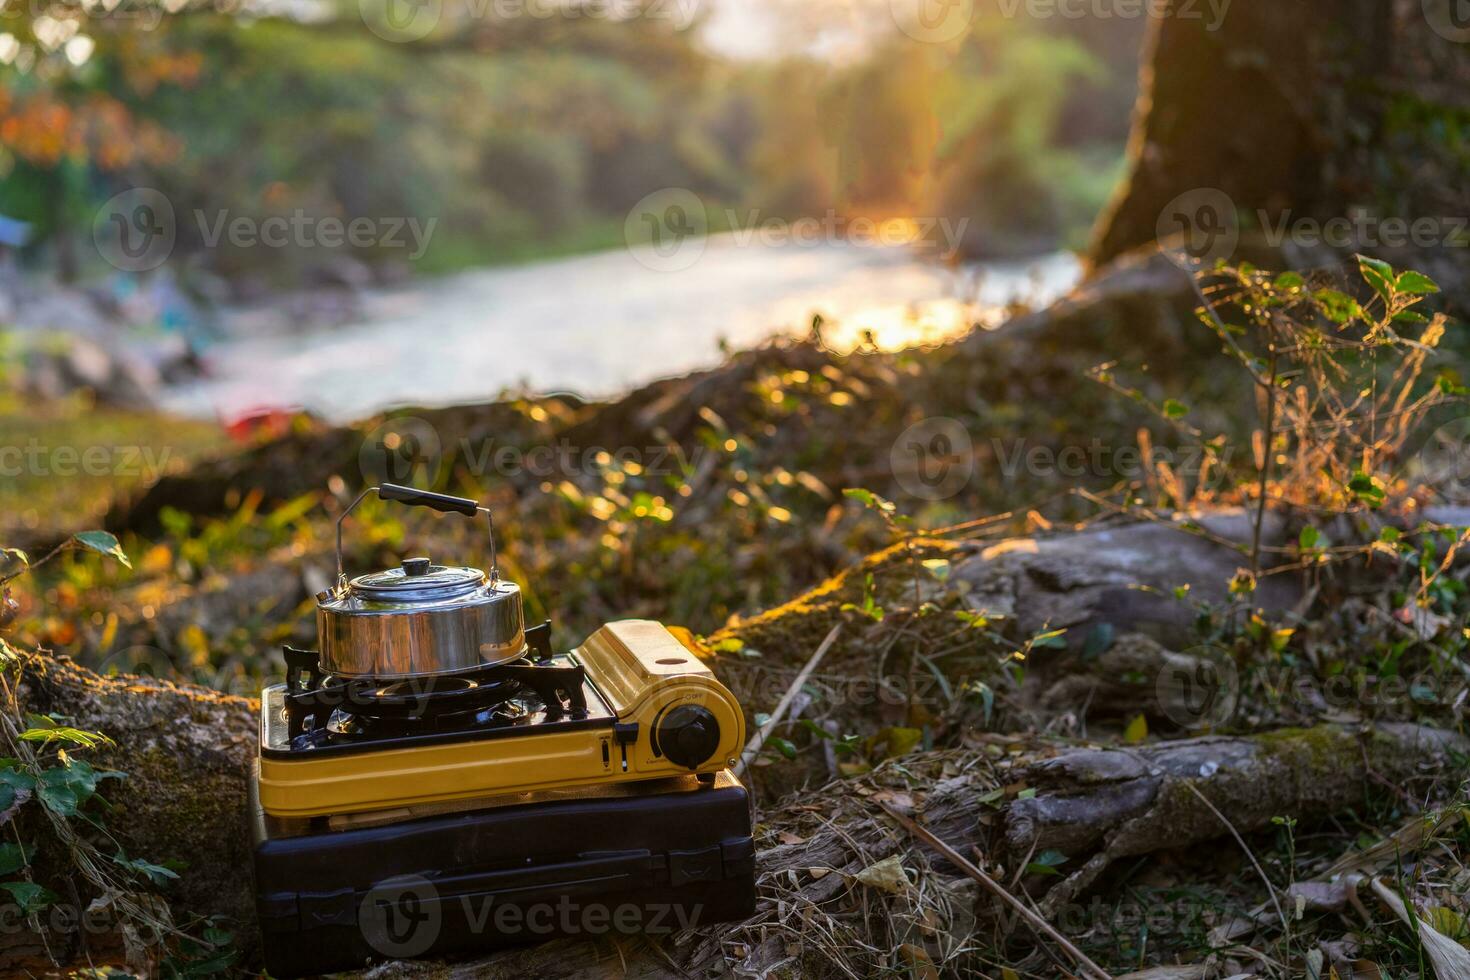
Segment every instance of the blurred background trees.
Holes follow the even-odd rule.
[[[890,28],[839,60],[798,48],[758,58],[731,57],[708,44],[698,24],[687,28],[665,17],[493,19],[493,5],[443,6],[436,29],[421,39],[395,44],[366,29],[357,4],[278,4],[222,10],[124,1],[108,13],[100,3],[63,3],[0,21],[0,213],[33,224],[26,260],[68,278],[83,275],[90,250],[78,252],[98,205],[128,186],[152,186],[169,197],[179,218],[176,257],[196,256],[196,270],[214,274],[238,294],[319,274],[323,251],[201,249],[195,210],[258,218],[279,214],[438,218],[432,249],[415,264],[420,273],[604,247],[620,242],[627,210],[645,194],[667,187],[689,187],[714,208],[716,229],[757,208],[765,216],[970,216],[969,257],[1011,256],[1080,245],[1122,164],[1142,21],[978,16],[968,35],[949,44],[918,44]],[[346,252],[371,267],[385,260],[369,248]]]

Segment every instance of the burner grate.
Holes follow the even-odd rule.
[[[516,661],[456,675],[392,681],[322,675],[315,652],[286,647],[287,679],[284,702],[289,740],[307,747],[336,739],[365,740],[415,734],[499,727],[588,717],[585,669],[580,665],[557,666],[550,663],[549,622],[525,631],[532,655]]]

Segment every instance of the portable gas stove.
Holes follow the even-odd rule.
[[[552,652],[549,623],[525,629],[519,588],[498,575],[491,524],[489,573],[412,557],[397,568],[346,579],[338,520],[338,584],[317,596],[319,652],[286,648],[287,681],[262,693],[258,771],[253,794],[256,890],[268,970],[280,978],[347,968],[375,959],[411,957],[601,932],[654,932],[748,916],[755,906],[748,794],[729,771],[745,739],[744,717],[734,697],[681,641],[658,622],[635,620],[608,623],[569,653]],[[342,519],[367,495],[472,517],[489,511],[474,501],[385,484],[363,492]]]

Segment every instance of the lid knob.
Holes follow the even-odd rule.
[[[432,563],[430,557],[414,557],[405,559],[400,563],[406,577],[416,577],[423,576],[429,573]]]

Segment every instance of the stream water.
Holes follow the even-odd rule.
[[[1060,253],[1025,262],[945,268],[908,247],[849,244],[757,244],[715,235],[692,266],[677,272],[659,271],[635,251],[623,250],[515,266],[487,268],[367,294],[361,319],[330,329],[253,334],[243,330],[207,350],[208,377],[171,388],[165,395],[167,407],[192,415],[229,418],[264,408],[306,408],[337,422],[360,418],[395,405],[432,406],[486,401],[509,389],[606,396],[658,378],[716,365],[723,345],[746,348],[779,333],[805,334],[818,312],[824,319],[823,337],[832,347],[851,348],[867,330],[884,349],[940,342],[994,316],[997,308],[1013,300],[1049,302],[1076,283],[1080,266],[1071,254]]]

